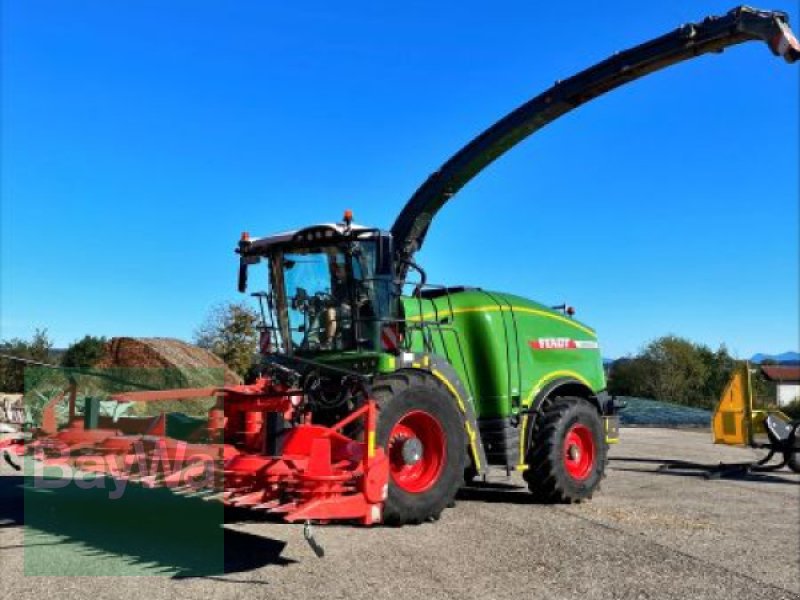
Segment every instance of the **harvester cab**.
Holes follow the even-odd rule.
[[[381,325],[397,321],[398,295],[392,265],[392,239],[390,233],[353,224],[351,213],[346,211],[344,222],[320,225],[253,241],[245,233],[239,243],[242,266],[239,287],[240,291],[246,290],[247,268],[263,261],[262,281],[269,281],[270,292],[258,294],[264,319],[262,347],[287,356],[310,356],[324,352],[373,351],[379,350]]]

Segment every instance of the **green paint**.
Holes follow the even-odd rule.
[[[479,418],[512,416],[532,403],[539,389],[557,377],[569,377],[586,382],[593,392],[599,392],[606,387],[599,348],[534,349],[531,343],[541,340],[544,345],[571,342],[597,344],[596,334],[587,326],[543,305],[514,295],[471,289],[432,300],[403,297],[402,303],[407,324],[407,349],[414,352],[425,352],[422,329],[423,325],[433,344],[433,353],[445,358],[454,368],[474,400],[476,413]],[[338,367],[367,374],[393,372],[396,367],[395,356],[389,353],[357,351],[315,354],[311,359]]]
[[[599,348],[534,349],[531,344],[541,340],[541,345],[550,346],[573,342],[596,345],[597,335],[586,326],[538,303],[508,294],[471,290],[456,293],[433,300],[403,298],[405,316],[410,326],[410,346],[413,351],[424,351],[422,331],[413,325],[427,324],[434,347],[434,352],[446,358],[453,366],[473,396],[478,417],[505,417],[515,413],[519,408],[529,406],[538,390],[555,376],[572,377],[586,381],[595,393],[606,388]]]

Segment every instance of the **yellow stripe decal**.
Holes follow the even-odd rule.
[[[513,311],[519,313],[533,314],[559,321],[578,329],[590,335],[595,336],[596,332],[590,328],[578,323],[571,319],[539,309],[523,307],[509,307],[492,305],[492,306],[458,308],[451,311],[447,310],[440,311],[437,313],[427,313],[420,316],[413,316],[408,318],[409,321],[426,321],[441,316],[480,312],[506,312]]]
[[[375,454],[376,439],[376,435],[374,431],[370,431],[368,434],[368,442],[367,446],[368,457],[372,458]]]
[[[531,404],[535,395],[541,390],[545,383],[561,377],[570,377],[579,381],[585,385],[590,389],[592,389],[591,383],[583,376],[579,373],[569,370],[557,370],[549,373],[545,375],[536,382],[533,387],[527,398],[524,406],[529,407]]]
[[[619,442],[619,437],[613,437],[609,436],[609,419],[604,419],[605,440],[607,444],[615,444]]]
[[[479,455],[477,451],[476,444],[476,439],[477,435],[469,422],[470,421],[465,421],[465,425],[468,435],[470,442],[470,446],[472,450],[473,457],[475,464],[476,470],[480,471],[481,465]]]
[[[534,397],[547,382],[563,377],[570,377],[579,381],[592,390],[592,386],[584,376],[574,371],[568,370],[559,370],[547,374],[540,378],[533,387],[527,398],[524,408],[530,407]],[[527,470],[528,466],[525,462],[525,434],[528,421],[528,415],[524,414],[522,418],[520,429],[520,464],[515,468],[519,471]]]
[[[457,400],[459,407],[462,412],[466,413],[466,408],[461,397],[455,388],[437,369],[432,370],[433,375],[437,377],[448,389],[454,396]]]
[[[444,377],[442,373],[435,369],[433,369],[432,374],[443,383],[457,400],[458,405],[461,411],[466,415],[466,407],[459,393],[449,380]],[[479,454],[477,450],[476,442],[477,434],[472,427],[468,420],[466,420],[465,425],[469,440],[476,469],[480,471],[481,467]]]
[[[520,462],[517,468],[518,471],[522,471],[527,469],[526,459],[525,452],[525,435],[528,419],[528,415],[524,414],[522,418],[520,429],[520,450],[519,454],[520,458]]]

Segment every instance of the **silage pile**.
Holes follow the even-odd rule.
[[[44,407],[57,398],[62,397],[55,405],[57,420],[61,426],[67,422],[68,404],[65,394],[72,385],[76,386],[78,411],[81,415],[87,397],[101,400],[101,412],[106,416],[125,414],[136,415],[157,415],[163,413],[176,413],[204,417],[216,401],[213,397],[201,397],[178,401],[138,402],[127,408],[109,400],[110,395],[128,392],[193,388],[214,388],[242,383],[240,377],[226,366],[221,359],[206,350],[175,339],[117,337],[107,343],[103,357],[90,368],[28,368],[25,373],[25,392],[23,408],[33,423],[40,424]]]
[[[110,340],[106,347],[105,356],[92,367],[91,372],[104,374],[109,378],[104,386],[107,390],[109,384],[118,391],[134,391],[138,389],[160,389],[217,387],[240,384],[242,379],[218,357],[206,350],[179,340],[166,338],[141,338],[119,337]],[[137,405],[133,412],[137,414],[154,414],[158,412],[181,412],[187,414],[204,414],[214,403],[213,399],[199,399],[161,402]]]
[[[105,355],[92,369],[97,370],[112,369],[132,377],[142,376],[151,382],[164,381],[159,387],[196,387],[234,385],[241,383],[240,377],[226,366],[222,360],[209,351],[176,339],[164,338],[140,338],[118,337],[110,340],[107,345]]]

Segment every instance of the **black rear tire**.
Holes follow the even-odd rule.
[[[527,456],[528,468],[523,475],[532,494],[541,502],[554,503],[575,503],[591,498],[604,475],[607,461],[608,449],[599,412],[589,401],[578,397],[559,397],[546,401],[534,424]]]
[[[796,449],[795,451],[791,451],[787,453],[787,465],[792,471],[796,473],[800,473],[800,450]]]
[[[371,390],[379,408],[376,437],[379,445],[384,448],[390,458],[390,473],[387,499],[384,508],[383,522],[390,525],[417,524],[438,519],[443,509],[453,504],[456,493],[463,483],[466,460],[466,438],[463,417],[456,407],[455,401],[443,385],[433,375],[420,371],[404,370],[391,374],[377,377]],[[429,479],[429,485],[417,491],[413,490],[414,482],[400,482],[401,475],[391,465],[397,465],[398,451],[398,439],[390,439],[390,435],[415,415],[421,414],[434,425],[435,439],[440,441],[440,468]],[[423,460],[429,460],[424,452],[432,450],[423,446]],[[422,434],[431,434],[428,427]]]
[[[800,437],[800,421],[795,420],[791,422],[792,432],[789,440],[790,448],[786,451],[785,456],[787,466],[795,473],[800,473]]]

